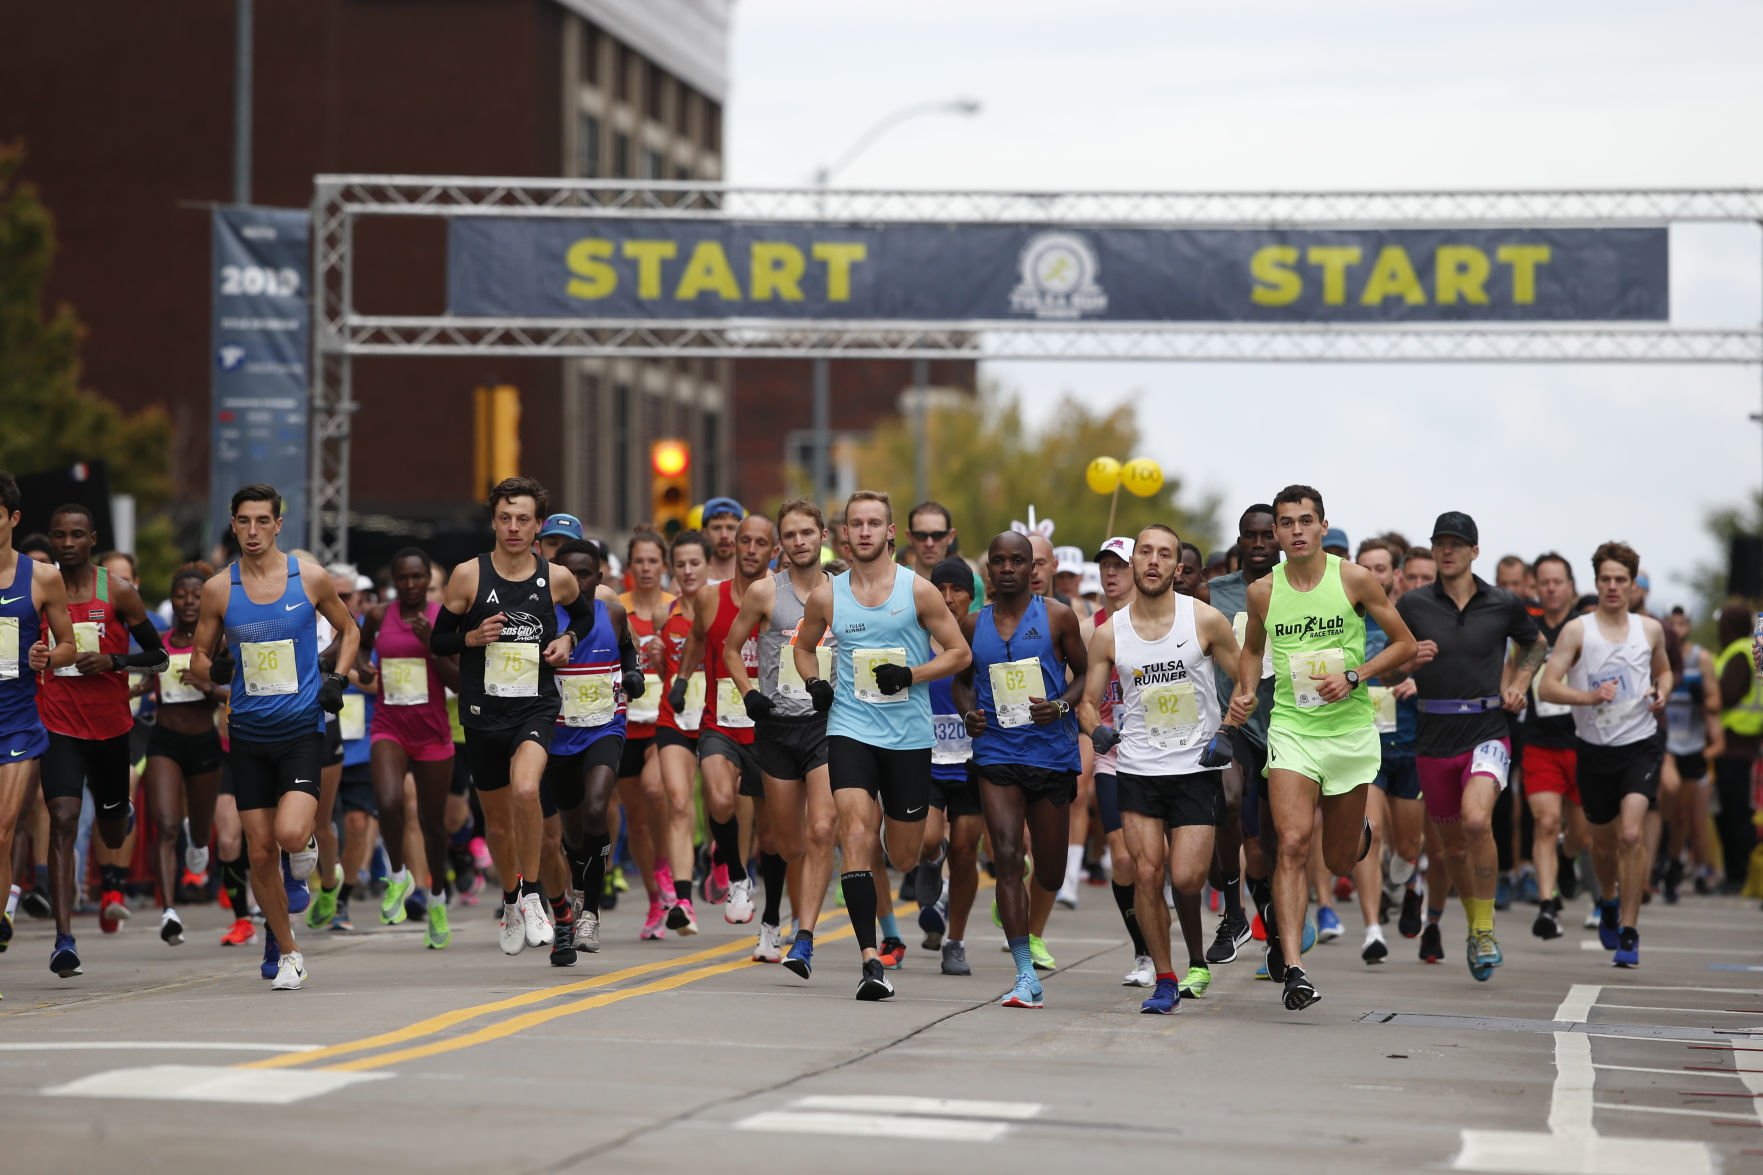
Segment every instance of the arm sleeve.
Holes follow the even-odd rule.
[[[159,632],[149,619],[130,626],[129,631],[142,651],[123,657],[123,665],[128,668],[147,670],[153,672],[162,672],[169,664],[169,658],[164,649]]]
[[[636,670],[640,672],[641,668],[636,647],[631,637],[627,626],[626,630],[621,637],[618,646],[620,661],[621,672]]]
[[[592,597],[579,594],[566,608],[571,620],[565,631],[571,634],[578,647],[593,629],[596,614]],[[623,654],[621,649],[621,663]]]
[[[463,653],[467,647],[465,639],[464,617],[443,606],[439,611],[431,631],[430,650],[434,655],[445,656]]]

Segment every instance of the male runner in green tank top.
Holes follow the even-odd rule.
[[[1369,845],[1363,786],[1373,781],[1382,762],[1373,704],[1361,678],[1374,678],[1412,659],[1417,643],[1371,572],[1323,551],[1322,540],[1328,526],[1320,493],[1309,486],[1291,485],[1274,497],[1276,533],[1286,561],[1247,588],[1247,632],[1227,722],[1238,726],[1253,712],[1264,647],[1271,641],[1276,695],[1268,729],[1269,806],[1279,844],[1273,889],[1276,926],[1301,927],[1307,905],[1309,856],[1314,813],[1320,800],[1324,859],[1332,875],[1349,875]],[[1288,1010],[1302,1010],[1321,998],[1300,966],[1286,966],[1273,924],[1268,926],[1268,976],[1284,983],[1283,1001]],[[1365,614],[1369,613],[1389,637],[1384,651],[1365,661]]]

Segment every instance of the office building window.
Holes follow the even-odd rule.
[[[583,114],[580,121],[580,146],[581,176],[585,178],[599,178],[602,173],[601,138],[601,121],[592,114]]]
[[[722,116],[722,108],[720,103],[706,99],[705,112],[704,142],[708,150],[720,154],[721,150]]]
[[[643,173],[642,178],[656,180],[665,179],[665,165],[661,152],[646,148],[643,153]]]
[[[622,131],[618,131],[613,135],[612,176],[616,178],[631,178],[631,143],[629,135]]]
[[[587,83],[597,87],[601,80],[600,54],[602,49],[603,37],[599,30],[592,25],[585,25],[582,41],[582,49],[583,55],[581,65],[582,76]]]
[[[611,458],[613,469],[613,514],[615,525],[621,528],[627,528],[634,522],[631,498],[631,451],[636,439],[633,435],[632,389],[624,383],[617,383],[614,387]]]
[[[699,484],[704,497],[726,494],[729,488],[724,484],[720,458],[721,432],[721,416],[720,412],[706,411],[701,418],[702,441],[699,465],[702,472],[702,479]]]
[[[675,133],[682,137],[688,134],[689,121],[692,103],[696,100],[696,92],[682,83],[677,87],[673,115],[673,125]]]
[[[665,71],[651,64],[646,71],[644,109],[645,116],[659,124],[665,125],[664,101],[671,79]]]

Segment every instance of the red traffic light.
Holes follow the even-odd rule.
[[[676,439],[664,439],[653,442],[651,449],[651,459],[653,472],[658,476],[672,478],[684,474],[689,467],[690,457],[689,445],[685,441]]]

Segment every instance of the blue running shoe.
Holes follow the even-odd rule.
[[[1331,941],[1342,936],[1343,930],[1341,922],[1335,911],[1330,907],[1323,907],[1317,912],[1315,937],[1324,942]],[[1307,924],[1305,938],[1309,939],[1309,928]]]
[[[813,945],[811,941],[798,937],[781,963],[790,972],[805,980],[809,979],[812,971]]]
[[[1513,888],[1511,880],[1507,875],[1502,874],[1497,881],[1496,893],[1494,904],[1496,911],[1504,911],[1510,907],[1513,896]]]
[[[1536,905],[1542,901],[1536,875],[1530,872],[1524,872],[1519,877],[1517,887],[1517,900],[1526,903]]]
[[[1011,992],[1001,1000],[1001,1007],[1012,1008],[1039,1009],[1043,1007],[1043,987],[1030,975],[1019,974]]]
[[[1320,935],[1316,918],[1307,913],[1304,921],[1301,944],[1301,953],[1308,953],[1316,944]]]
[[[272,980],[276,978],[279,968],[281,953],[279,946],[273,933],[266,925],[264,929],[265,939],[265,944],[263,956],[259,972],[264,980]]]
[[[1619,945],[1614,954],[1612,962],[1614,966],[1625,968],[1639,967],[1639,942],[1638,929],[1631,927],[1620,929],[1619,936]]]
[[[1467,940],[1467,963],[1473,978],[1484,983],[1503,962],[1503,956],[1492,930],[1472,931]]]
[[[926,904],[920,908],[917,919],[920,929],[929,934],[942,935],[946,933],[947,927],[946,914],[939,901]]]
[[[1159,978],[1152,996],[1143,1001],[1141,1008],[1141,1014],[1169,1015],[1178,1012],[1181,999],[1177,981],[1173,979]]]
[[[281,864],[289,911],[291,915],[305,913],[310,903],[310,890],[307,881],[295,879],[291,871],[287,855],[283,853]],[[274,978],[272,973],[268,978]]]
[[[1598,902],[1599,921],[1598,928],[1600,943],[1606,949],[1614,951],[1620,947],[1620,928],[1619,924],[1620,912],[1618,900],[1612,899]]]
[[[68,978],[82,974],[81,963],[76,950],[74,937],[69,934],[57,934],[49,968],[61,978]]]

